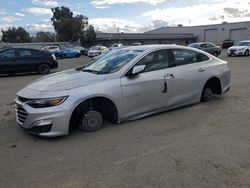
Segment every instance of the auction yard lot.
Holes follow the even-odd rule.
[[[57,138],[43,138],[26,134],[15,122],[14,100],[16,92],[30,82],[42,76],[35,74],[12,76],[0,76],[0,187],[102,187],[223,187],[250,187],[250,57],[226,57],[225,52],[219,57],[228,61],[232,75],[230,92],[207,103],[202,103],[148,117],[140,120],[123,123],[116,125],[108,124],[102,129],[96,132],[87,133],[76,130],[68,136]],[[90,61],[86,56],[82,58],[59,60],[59,70],[79,67]]]

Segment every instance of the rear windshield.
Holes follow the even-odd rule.
[[[200,47],[200,44],[193,43],[188,45],[189,47],[198,48]]]

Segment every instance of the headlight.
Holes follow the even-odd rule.
[[[66,100],[68,96],[65,96],[61,97],[54,98],[44,99],[35,99],[28,102],[26,103],[30,106],[34,108],[41,108],[50,107],[57,106],[61,104]]]

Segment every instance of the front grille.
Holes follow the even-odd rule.
[[[16,118],[17,122],[22,125],[25,121],[27,117],[28,113],[27,112],[22,106],[22,105],[17,103],[15,104]]]
[[[229,51],[233,53],[237,51],[238,50],[232,49]]]

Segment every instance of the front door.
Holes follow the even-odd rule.
[[[168,50],[159,50],[150,53],[142,58],[142,59],[135,64],[135,66],[140,65],[146,65],[145,70],[141,73],[137,75],[133,75],[127,74],[121,78],[121,83],[123,99],[123,103],[124,105],[122,109],[124,110],[123,117],[128,117],[136,114],[145,113],[162,108],[168,106],[168,101],[172,94],[173,90],[172,80],[171,75],[174,68],[169,67],[168,56]],[[133,70],[131,69],[128,73]]]

